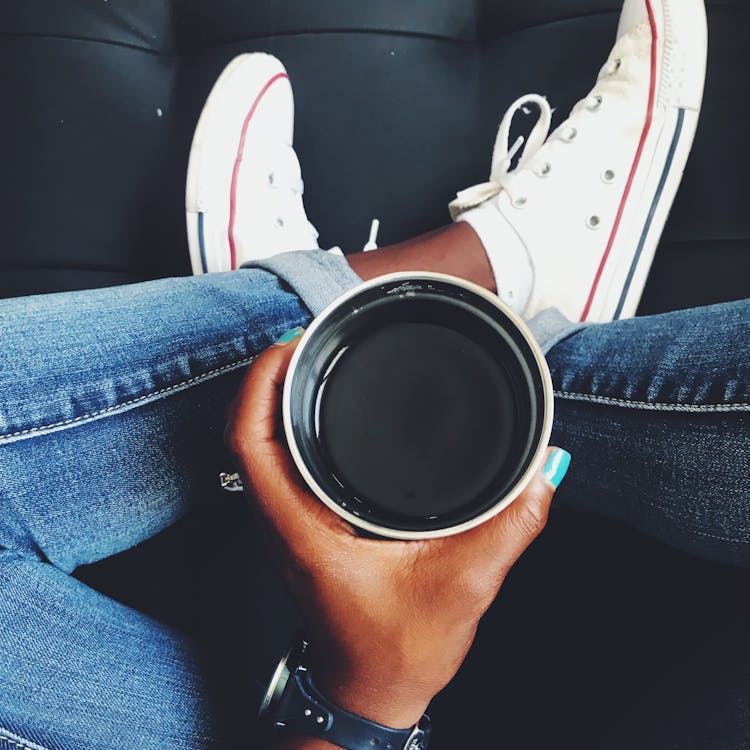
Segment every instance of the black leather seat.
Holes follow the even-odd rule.
[[[511,100],[530,91],[548,94],[559,118],[588,91],[612,43],[620,5],[618,0],[383,0],[377,2],[278,0],[23,0],[0,10],[0,87],[4,96],[0,268],[0,297],[97,287],[189,273],[184,227],[183,192],[190,139],[205,97],[224,64],[240,51],[261,50],[279,55],[291,74],[297,101],[296,142],[306,182],[306,206],[325,243],[359,250],[374,216],[382,220],[381,245],[447,223],[447,203],[458,189],[485,179],[497,123]],[[507,593],[481,632],[479,645],[457,683],[438,703],[437,747],[467,747],[495,736],[515,748],[589,747],[626,712],[640,688],[668,670],[683,650],[748,607],[734,593],[748,581],[741,573],[688,558],[618,526],[569,512],[554,517],[549,532],[509,582]],[[691,160],[654,264],[640,312],[645,314],[750,296],[750,212],[746,210],[750,151],[746,146],[748,0],[709,0],[710,51],[704,110]],[[246,658],[251,668],[266,672],[292,626],[293,615],[258,547],[248,550],[242,505],[220,497],[221,508],[189,520],[140,549],[80,573],[108,593],[209,640],[219,627],[230,640],[251,642]],[[191,551],[208,543],[217,550],[209,567],[197,562]],[[256,604],[236,605],[251,578]],[[473,688],[492,679],[492,690],[479,695]],[[543,700],[546,720],[533,721]]]

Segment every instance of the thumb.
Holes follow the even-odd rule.
[[[571,461],[570,454],[559,448],[548,448],[546,461],[523,492],[505,509],[494,518],[479,526],[454,538],[464,551],[464,565],[486,572],[492,571],[502,578],[545,527],[550,506],[556,489],[564,478]]]

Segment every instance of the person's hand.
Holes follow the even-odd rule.
[[[402,542],[360,538],[351,526],[311,495],[298,473],[285,444],[281,414],[281,389],[296,342],[272,346],[255,361],[231,407],[226,437],[244,481],[271,540],[281,571],[303,613],[312,647],[314,680],[325,695],[343,708],[390,727],[409,727],[418,721],[432,698],[451,680],[471,646],[479,620],[491,604],[512,565],[544,527],[555,486],[540,473],[519,498],[495,518],[461,535],[434,540]],[[550,450],[551,479],[558,484],[570,458],[565,452]]]

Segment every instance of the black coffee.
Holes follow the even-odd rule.
[[[425,322],[395,322],[375,330],[348,346],[334,363],[318,395],[318,435],[335,479],[356,499],[397,516],[427,518],[452,514],[484,497],[517,460],[519,431],[518,396],[504,363],[508,352],[499,351],[497,340],[489,347],[452,328]],[[525,445],[527,438],[524,432],[520,442]]]

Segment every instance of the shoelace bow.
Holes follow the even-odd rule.
[[[460,191],[450,205],[451,216],[454,220],[465,210],[475,207],[505,191],[513,199],[512,185],[518,175],[529,168],[541,177],[549,173],[551,167],[549,162],[542,160],[539,153],[544,145],[556,139],[569,142],[576,136],[577,130],[571,123],[581,110],[596,111],[601,106],[603,99],[595,87],[588,96],[575,105],[568,119],[550,135],[553,110],[545,97],[537,94],[527,94],[513,102],[502,119],[496,137],[489,180]],[[520,136],[511,147],[509,141],[512,122],[519,110],[529,115],[528,104],[536,105],[539,110],[538,118],[528,137]],[[621,60],[617,58],[604,65],[597,81],[620,70]],[[516,166],[512,169],[512,161],[521,152]]]
[[[515,173],[522,171],[547,139],[552,122],[552,109],[544,97],[537,94],[528,94],[519,98],[509,107],[500,124],[494,145],[492,163],[489,180],[460,191],[450,206],[451,215],[454,220],[462,212],[498,195],[503,190],[510,192]],[[535,103],[539,109],[538,119],[527,139],[521,136],[509,147],[510,130],[513,119],[519,111],[527,112],[526,105]],[[515,170],[511,169],[513,158],[521,151]]]

